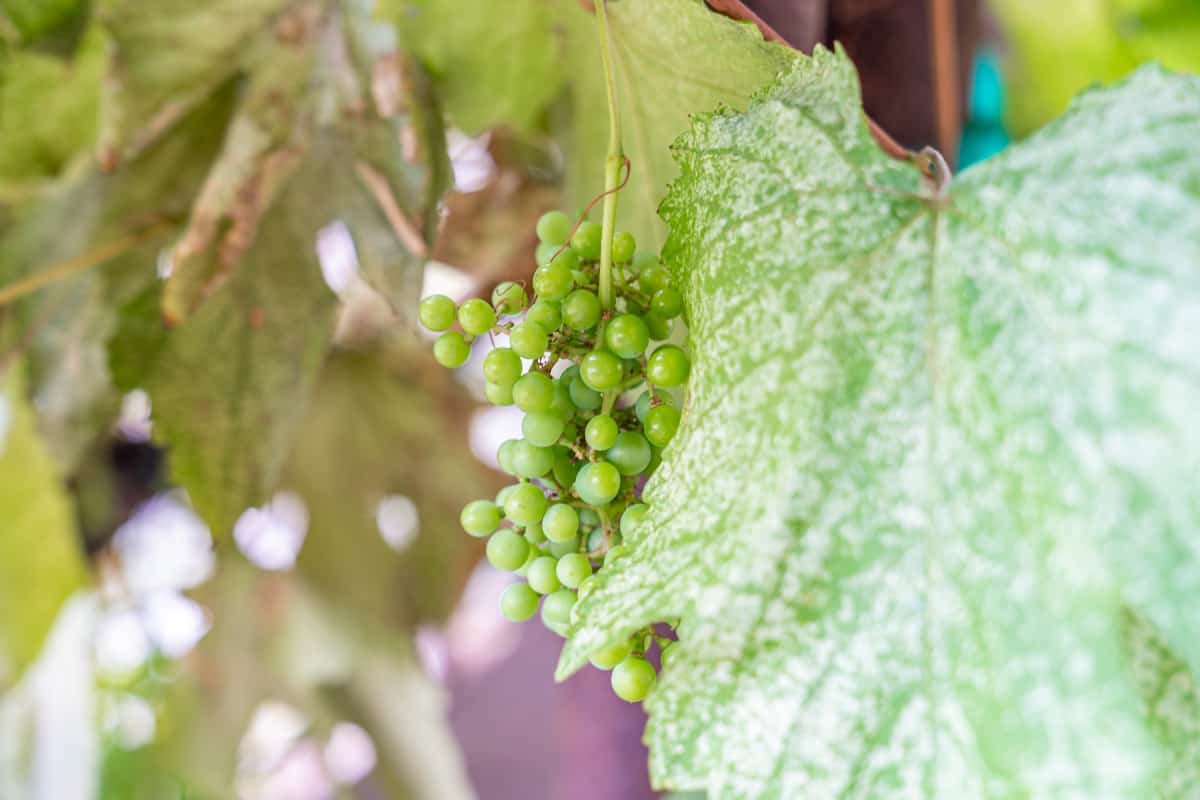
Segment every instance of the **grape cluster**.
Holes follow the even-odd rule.
[[[501,611],[510,621],[525,621],[539,612],[546,627],[564,636],[577,595],[588,591],[596,571],[603,568],[648,508],[640,502],[641,480],[657,466],[661,449],[673,438],[681,420],[676,392],[687,380],[691,364],[685,350],[666,341],[682,308],[682,298],[655,254],[638,251],[632,233],[616,233],[611,245],[614,300],[606,310],[598,293],[603,226],[585,220],[574,226],[566,214],[552,210],[539,219],[532,303],[522,283],[506,282],[496,287],[491,302],[474,298],[457,305],[445,295],[428,296],[420,304],[419,319],[426,328],[442,332],[434,346],[435,360],[451,369],[466,363],[474,337],[507,334],[508,344],[490,349],[483,362],[487,399],[495,405],[515,405],[523,411],[522,438],[505,441],[496,454],[502,469],[519,480],[492,499],[475,500],[462,509],[461,525],[472,536],[487,537],[486,557],[495,567],[522,575],[526,581],[511,585],[501,596]],[[632,703],[643,699],[657,678],[654,667],[644,656],[656,641],[667,659],[671,641],[648,626],[624,642],[592,655],[594,666],[611,671],[615,694]]]

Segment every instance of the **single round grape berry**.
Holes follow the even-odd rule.
[[[497,451],[497,461],[503,471],[509,474],[515,474],[513,466],[513,457],[517,448],[519,447],[520,439],[510,439],[501,443]]]
[[[564,542],[550,542],[548,546],[548,552],[556,558],[560,558],[571,553],[578,552],[579,548],[579,542],[577,537],[574,537],[569,540]]]
[[[555,245],[540,241],[535,250],[535,261],[538,267],[547,265],[561,247],[561,245]]]
[[[511,281],[504,281],[496,286],[492,293],[491,302],[498,316],[509,316],[517,314],[525,308],[527,297],[523,286],[519,283]]]
[[[419,306],[419,321],[426,328],[433,331],[445,331],[454,324],[456,309],[454,301],[446,295],[436,294],[421,299]]]
[[[612,252],[612,257],[615,262],[622,263],[630,262],[633,258],[636,251],[636,240],[633,234],[628,232],[619,232],[613,237]]]
[[[614,388],[620,384],[623,374],[623,366],[620,360],[612,353],[602,350],[596,350],[585,355],[579,364],[581,378],[588,387],[598,392],[603,392]]]
[[[596,511],[590,508],[582,508],[579,513],[580,521],[581,525],[594,526],[600,524],[600,519]]]
[[[622,358],[633,358],[642,354],[645,350],[649,343],[649,332],[645,323],[641,318],[633,314],[619,314],[609,321],[605,329],[605,342],[611,351]]]
[[[678,642],[671,642],[661,648],[659,657],[661,668],[665,670],[669,664],[673,660],[678,649]]]
[[[500,608],[503,615],[512,622],[522,622],[531,618],[538,610],[539,595],[525,583],[516,583],[507,587],[501,595],[500,600]]]
[[[555,503],[547,509],[542,521],[542,528],[548,540],[552,542],[574,542],[578,530],[579,522],[577,513],[573,507],[565,503]]]
[[[547,448],[555,444],[562,434],[564,427],[564,420],[552,411],[528,413],[522,421],[522,432],[526,441],[539,447]]]
[[[520,378],[513,384],[513,395],[514,401],[519,408],[527,413],[540,412],[549,410],[553,402],[554,396],[554,384],[552,379],[543,373],[535,371],[531,371]]]
[[[504,385],[487,382],[485,385],[485,395],[489,402],[498,406],[505,406],[513,404],[512,385]]]
[[[600,393],[587,386],[580,376],[576,375],[572,379],[568,386],[570,399],[573,405],[582,410],[595,410],[601,407],[603,399]]]
[[[457,331],[449,331],[442,334],[435,342],[433,351],[435,360],[443,366],[451,369],[460,367],[469,359],[471,348],[462,333]]]
[[[584,550],[591,552],[599,550],[604,543],[604,529],[599,527],[591,530],[587,537]]]
[[[584,554],[573,553],[564,556],[556,562],[556,575],[559,582],[569,588],[577,588],[588,577],[593,573],[590,561]]]
[[[597,506],[603,506],[610,502],[620,492],[621,482],[621,476],[617,466],[607,462],[597,462],[584,465],[577,475],[574,487],[580,498],[590,505]]]
[[[524,536],[531,545],[538,545],[546,540],[543,529],[541,524],[537,523],[532,523],[524,527]]]
[[[655,266],[659,263],[658,254],[652,251],[639,251],[635,253],[632,263],[632,268],[635,274],[639,274],[649,267]]]
[[[552,301],[560,300],[568,295],[574,286],[574,277],[570,269],[556,261],[546,266],[540,267],[534,272],[532,280],[533,287],[539,298]]]
[[[536,225],[536,232],[538,239],[542,242],[558,246],[564,244],[571,232],[572,222],[563,211],[553,210],[545,213],[540,217]]]
[[[602,649],[592,654],[589,660],[596,668],[607,671],[612,669],[629,655],[631,650],[631,644],[628,640]]]
[[[670,276],[665,267],[656,264],[648,267],[639,273],[638,283],[643,292],[653,297],[654,294],[670,285]]]
[[[623,700],[633,703],[642,701],[647,695],[654,684],[657,676],[654,667],[643,657],[639,655],[629,655],[614,667],[611,676],[611,683],[614,693]]]
[[[664,345],[653,352],[647,362],[646,373],[646,380],[652,385],[669,388],[681,385],[686,381],[690,371],[690,362],[687,355],[680,347],[673,345]]]
[[[560,377],[554,383],[554,395],[551,406],[550,411],[564,420],[564,424],[570,421],[574,416],[577,410],[571,399],[569,387],[569,382]]]
[[[550,332],[558,330],[562,324],[562,318],[560,304],[554,301],[539,299],[529,308],[524,321],[536,324],[545,331]]]
[[[561,486],[572,486],[578,471],[578,464],[573,460],[569,448],[563,446],[555,447],[555,460],[553,468],[553,475],[556,482]]]
[[[519,569],[525,562],[529,553],[529,544],[522,536],[512,529],[505,528],[497,531],[488,539],[486,550],[486,555],[489,562],[496,568],[510,572]]]
[[[650,445],[643,435],[634,431],[623,431],[618,436],[615,442],[605,453],[605,459],[614,465],[621,474],[627,476],[635,476],[641,474],[649,464],[652,453]]]
[[[600,224],[588,221],[584,221],[580,224],[571,240],[571,246],[583,260],[595,260],[600,258],[603,229]]]
[[[634,529],[641,523],[649,509],[647,505],[639,503],[629,506],[622,514],[619,523],[619,529],[621,534],[628,537]]]
[[[481,537],[491,534],[498,528],[501,518],[500,509],[493,502],[486,500],[474,500],[465,505],[460,514],[460,522],[464,530],[472,536]]]
[[[664,447],[674,436],[678,428],[681,416],[679,410],[670,405],[660,405],[651,409],[646,416],[644,423],[644,434],[650,443],[658,447]]]
[[[464,302],[458,309],[458,321],[466,333],[473,335],[481,335],[491,330],[496,325],[496,313],[490,304],[480,298],[473,298]]]
[[[545,595],[558,591],[561,587],[556,572],[557,560],[551,556],[544,555],[538,557],[529,565],[526,575],[529,585],[536,593]]]
[[[649,391],[645,391],[639,396],[635,406],[635,414],[639,422],[644,424],[646,416],[652,407],[653,397]]]
[[[517,444],[513,447],[509,462],[513,468],[513,472],[517,477],[530,479],[542,477],[553,468],[553,451],[548,447],[537,446],[525,440],[518,440]]]
[[[509,333],[509,342],[512,349],[516,354],[524,358],[537,359],[545,352],[548,341],[547,332],[537,324],[526,321],[515,325]]]
[[[614,444],[620,431],[618,426],[611,416],[600,414],[593,417],[587,424],[585,428],[585,439],[588,445],[595,450],[600,451],[606,450]]]
[[[546,596],[542,608],[542,616],[545,621],[562,625],[569,623],[571,611],[576,601],[575,593],[566,589],[560,589]]]
[[[543,492],[538,486],[528,483],[518,484],[504,499],[503,506],[506,517],[518,525],[527,525],[541,522],[547,506],[547,501]]]
[[[642,316],[652,340],[662,341],[670,338],[673,327],[672,322],[651,311]]]
[[[562,303],[562,316],[564,324],[576,330],[583,331],[593,328],[599,321],[601,314],[601,304],[596,294],[589,290],[583,289],[577,289],[569,294]]]
[[[682,294],[676,289],[669,286],[655,292],[651,300],[650,310],[655,314],[665,320],[673,319],[682,312]]]
[[[520,356],[512,349],[505,347],[497,347],[488,352],[483,361],[483,371],[485,379],[489,382],[510,387],[521,376],[523,368]]]
[[[573,275],[580,265],[580,258],[578,254],[574,249],[567,247],[553,256],[549,263],[550,266],[560,267],[564,267],[571,271]]]

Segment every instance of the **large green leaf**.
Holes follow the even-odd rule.
[[[35,416],[25,397],[22,362],[10,363],[0,374],[0,558],[0,687],[6,684],[37,655],[43,639],[69,594],[84,584],[86,577],[81,545],[76,533],[73,512],[57,471],[35,429]]]
[[[648,702],[652,775],[668,787],[708,788],[714,798],[1149,797],[1164,755],[1147,725],[1123,639],[1123,602],[1145,617],[1193,669],[1200,665],[1200,619],[1194,612],[1200,569],[1193,537],[1200,520],[1194,477],[1200,473],[1197,264],[1200,259],[1200,81],[1147,68],[1117,88],[1084,95],[1064,118],[1022,145],[960,177],[940,201],[914,168],[884,156],[869,137],[853,68],[843,55],[820,51],[754,101],[749,112],[702,116],[674,148],[683,170],[662,208],[673,230],[663,254],[687,300],[694,364],[683,425],[646,490],[651,514],[581,602],[559,674],[578,669],[588,652],[650,621],[679,619],[680,649]],[[1152,718],[1187,712],[1167,702],[1151,708]]]

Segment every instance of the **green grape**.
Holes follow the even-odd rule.
[[[671,642],[661,648],[659,658],[662,669],[666,669],[671,661],[673,661],[678,648],[678,642]]]
[[[563,322],[569,327],[581,331],[589,330],[597,324],[601,315],[601,304],[596,294],[589,290],[583,289],[576,289],[567,296],[561,306]]]
[[[457,331],[449,331],[440,335],[435,342],[433,351],[435,360],[443,366],[451,369],[460,367],[469,359],[471,348],[462,333]]]
[[[603,229],[600,224],[584,220],[577,228],[571,242],[571,246],[583,260],[596,260],[600,258]]]
[[[536,225],[536,233],[539,240],[545,243],[560,246],[566,242],[571,233],[572,223],[566,214],[556,209],[545,213],[540,217]]]
[[[607,462],[597,462],[584,465],[578,474],[574,483],[574,487],[580,498],[590,505],[597,506],[607,505],[619,493],[621,485],[620,474],[617,467]]]
[[[615,442],[605,453],[605,458],[624,476],[635,476],[641,474],[646,468],[651,460],[652,454],[651,448],[646,438],[640,433],[633,431],[623,431],[618,436]]]
[[[505,347],[497,347],[488,352],[483,361],[483,371],[485,379],[489,382],[503,386],[511,387],[516,380],[521,376],[523,368],[520,356],[512,349]]]
[[[466,333],[473,335],[481,335],[491,330],[496,325],[496,313],[490,304],[480,298],[473,298],[464,302],[458,309],[458,321]]]
[[[588,508],[580,509],[579,516],[581,525],[594,526],[600,524],[600,519],[595,510]]]
[[[520,568],[525,562],[529,553],[529,544],[521,535],[508,527],[497,531],[488,539],[486,550],[486,555],[489,562],[496,568],[510,572]]]
[[[562,326],[562,318],[560,306],[558,302],[543,299],[539,299],[529,308],[524,321],[536,324],[545,331],[554,332]]]
[[[651,300],[650,310],[655,314],[665,320],[669,320],[678,316],[682,311],[682,294],[676,289],[669,286],[656,291]]]
[[[485,385],[485,395],[489,402],[498,406],[513,405],[512,384],[504,385],[487,382]]]
[[[481,537],[489,535],[498,528],[501,517],[500,510],[495,503],[487,500],[474,500],[465,505],[460,514],[460,522],[464,530],[472,536]]]
[[[595,450],[600,451],[606,450],[614,444],[620,431],[618,426],[611,416],[599,414],[590,419],[585,428],[585,439],[588,445]]]
[[[652,340],[662,341],[670,338],[673,327],[672,321],[663,318],[656,313],[650,312],[644,315],[643,319],[647,326],[648,331]]]
[[[599,392],[603,392],[615,388],[620,384],[623,373],[623,367],[621,361],[612,353],[602,350],[594,350],[583,357],[579,364],[580,376],[587,387]]]
[[[669,388],[681,385],[686,381],[690,371],[690,362],[687,355],[680,347],[673,345],[664,345],[653,352],[647,362],[646,373],[647,382],[653,385]]]
[[[560,300],[568,295],[574,286],[574,277],[569,269],[556,261],[544,267],[540,267],[534,272],[532,280],[533,287],[539,298],[552,301]]]
[[[611,674],[611,683],[614,693],[623,700],[633,703],[642,701],[647,695],[654,684],[657,676],[654,667],[643,656],[631,654],[615,666]]]
[[[641,318],[633,314],[619,314],[609,321],[605,329],[605,342],[609,349],[622,358],[633,358],[642,354],[645,350],[649,343],[649,332],[645,323]]]
[[[603,528],[598,527],[591,530],[588,535],[585,545],[585,549],[589,552],[593,552],[598,550],[604,545],[604,532]]]
[[[538,267],[547,265],[561,247],[561,245],[555,245],[541,241],[537,246],[535,252],[535,261]]]
[[[505,281],[496,286],[492,293],[491,302],[498,316],[509,316],[517,314],[525,308],[527,297],[523,286],[517,282]]]
[[[562,434],[564,426],[563,419],[552,411],[528,413],[522,421],[522,431],[526,441],[541,448],[548,448],[556,443]]]
[[[629,506],[622,514],[619,523],[619,530],[625,536],[629,536],[634,529],[641,523],[649,509],[647,505],[639,503]]]
[[[542,606],[542,616],[545,621],[555,623],[559,625],[569,624],[571,611],[576,601],[575,593],[566,589],[559,589],[546,596]]]
[[[517,444],[512,450],[510,461],[516,476],[522,478],[539,478],[551,470],[553,466],[553,452],[550,448],[536,446],[525,440],[518,440]]]
[[[542,372],[532,371],[519,378],[514,384],[513,389],[514,401],[519,408],[527,413],[540,412],[549,410],[552,405],[554,397],[554,387],[553,380]]]
[[[569,396],[574,406],[583,410],[595,410],[601,407],[603,399],[601,394],[587,386],[580,376],[576,375],[569,383]]]
[[[514,352],[523,358],[538,359],[546,350],[548,339],[546,331],[536,324],[527,321],[515,325],[509,333],[509,343]]]
[[[527,555],[523,563],[518,569],[513,571],[517,575],[525,577],[530,566],[539,556],[540,552],[538,548],[528,541],[528,538],[522,534],[522,538],[528,545]]]
[[[564,446],[555,447],[555,457],[553,469],[553,475],[556,482],[561,486],[572,486],[578,471],[578,465],[574,462],[570,449]]]
[[[532,545],[538,545],[546,541],[546,539],[542,525],[538,523],[532,523],[524,527],[524,535],[527,541]]]
[[[582,582],[593,573],[590,561],[584,554],[574,553],[564,556],[557,561],[556,572],[557,579],[564,586],[577,589]]]
[[[670,286],[670,276],[665,267],[656,264],[648,267],[640,271],[638,280],[639,286],[644,292],[652,297],[658,291]]]
[[[557,558],[563,557],[571,553],[578,552],[579,548],[579,540],[574,537],[569,540],[564,542],[550,542],[548,546],[548,550],[550,554]]]
[[[678,428],[681,416],[679,410],[670,405],[659,405],[649,410],[644,422],[644,434],[650,443],[658,447],[664,447],[674,436]]]
[[[644,424],[646,416],[652,407],[653,397],[650,391],[645,391],[639,396],[635,406],[635,413],[639,423]]]
[[[627,641],[606,647],[593,653],[589,659],[593,666],[602,670],[611,670],[628,656],[631,650],[631,644],[628,640]]]
[[[578,514],[573,507],[565,503],[555,503],[548,508],[542,520],[542,528],[547,539],[552,542],[575,542],[579,524]]]
[[[652,251],[639,251],[635,253],[632,263],[632,268],[635,273],[639,274],[648,268],[659,264],[658,254]]]
[[[614,236],[612,246],[612,257],[615,262],[622,263],[630,262],[634,257],[636,250],[636,240],[633,234],[628,232],[619,232]]]
[[[454,324],[456,309],[454,301],[446,295],[434,294],[421,300],[419,306],[419,321],[426,328],[433,331],[445,331]]]
[[[576,408],[571,399],[569,383],[560,376],[554,383],[554,394],[550,411],[563,419],[565,423],[572,419],[576,412]]]
[[[527,525],[541,522],[547,506],[547,500],[542,490],[536,485],[529,483],[523,483],[517,485],[504,500],[503,505],[506,517],[518,525]]]
[[[580,259],[578,253],[569,247],[556,254],[549,263],[551,266],[560,267],[564,267],[574,274],[580,264]]]
[[[511,484],[513,485],[506,486],[499,490],[495,499],[495,504],[503,511],[506,500],[520,484]]]
[[[543,555],[536,558],[529,566],[527,572],[527,579],[531,588],[539,594],[545,595],[557,591],[561,588],[559,579],[556,573],[557,560],[553,556]]]
[[[515,475],[513,457],[518,447],[521,440],[517,439],[510,439],[503,442],[499,447],[497,451],[497,461],[503,471],[511,475]]]
[[[514,583],[506,588],[500,598],[500,605],[501,613],[509,620],[515,622],[522,622],[531,618],[538,610],[539,595],[525,583]]]

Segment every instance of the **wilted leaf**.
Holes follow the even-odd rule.
[[[1200,472],[1200,426],[1197,421],[1200,294],[1193,268],[1200,258],[1200,82],[1149,68],[1113,90],[1088,93],[1059,123],[954,181],[944,202],[928,195],[915,168],[888,159],[870,140],[849,60],[821,51],[757,99],[747,113],[703,116],[675,147],[683,171],[663,206],[673,232],[663,254],[686,296],[694,362],[684,423],[647,488],[648,520],[581,603],[561,673],[577,669],[588,652],[649,621],[679,619],[681,648],[648,702],[652,773],[663,785],[708,789],[712,797],[1141,797],[1151,794],[1164,756],[1147,723],[1123,639],[1123,603],[1148,619],[1192,668],[1200,665],[1199,564],[1191,541],[1200,519],[1193,478]],[[1168,703],[1154,707],[1153,718],[1187,712]]]

